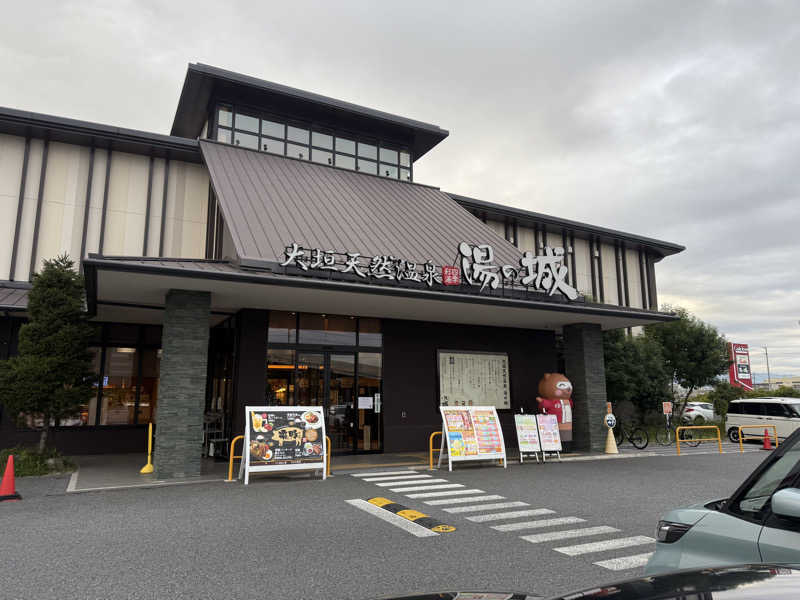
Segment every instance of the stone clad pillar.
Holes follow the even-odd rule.
[[[170,290],[167,294],[162,337],[162,352],[156,426],[156,436],[154,462],[156,479],[196,476],[201,475],[201,462],[208,354],[210,304],[210,292]]]
[[[603,343],[603,337],[601,327],[595,324],[576,324],[563,327],[565,365],[566,375],[573,384],[573,442],[577,450],[604,452],[607,428],[602,421],[606,412],[606,394]]]

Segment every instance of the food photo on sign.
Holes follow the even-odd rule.
[[[318,462],[323,454],[322,435],[322,416],[320,411],[314,410],[275,412],[263,410],[250,412],[250,440],[249,451],[251,464],[280,464],[310,462]]]

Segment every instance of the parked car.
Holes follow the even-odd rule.
[[[782,566],[758,564],[727,568],[681,571],[653,577],[644,577],[594,586],[589,589],[569,592],[551,600],[710,600],[714,598],[728,600],[792,600],[796,599],[800,588],[800,570]],[[540,596],[528,593],[462,591],[458,592],[424,593],[400,597],[383,597],[386,600],[540,600]]]
[[[683,421],[685,422],[697,424],[702,424],[715,418],[714,409],[712,403],[702,402],[687,402],[686,406],[683,413]]]
[[[759,427],[742,431],[745,437],[756,437],[763,438],[763,427],[774,425],[779,439],[785,439],[800,427],[800,399],[796,398],[770,397],[763,398],[750,398],[730,401],[725,427],[729,438],[732,442],[738,442],[738,427],[746,425]],[[770,428],[769,435],[773,433]]]
[[[789,438],[767,457],[729,498],[672,510],[663,517],[656,529],[656,549],[645,569],[646,574],[655,574],[678,569],[722,566],[746,563],[789,563],[800,564],[800,431],[795,431]]]

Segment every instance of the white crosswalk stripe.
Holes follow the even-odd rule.
[[[647,553],[616,558],[592,563],[598,566],[614,571],[631,569],[640,567],[646,565],[653,553]]]
[[[358,478],[393,475],[408,474],[415,474],[419,472],[417,471],[408,469],[404,470],[387,471],[377,472],[372,472],[354,473],[350,475]]]
[[[502,500],[506,497],[499,495],[486,495],[484,496],[475,496],[456,498],[448,498],[425,501],[425,504],[434,506],[438,505],[459,504],[497,500]]]
[[[456,490],[437,492],[422,493],[406,494],[406,497],[414,499],[425,498],[445,497],[486,493],[482,490],[476,489],[466,489],[462,490]]]
[[[401,517],[395,514],[382,509],[362,499],[353,499],[351,500],[346,500],[347,503],[382,520],[408,532],[417,537],[434,537],[439,535],[436,532]]]
[[[396,480],[418,479],[422,479],[431,478],[431,475],[423,474],[406,474],[402,475],[384,476],[376,477],[362,478],[361,481],[374,482]]]
[[[428,479],[420,478],[414,478],[410,480],[400,480],[386,481],[375,483],[376,486],[381,487],[387,487],[399,485],[421,483],[447,483],[447,479],[433,478]]]
[[[492,529],[502,532],[507,532],[518,531],[526,529],[532,529],[550,527],[561,525],[565,525],[585,522],[585,519],[569,516],[571,517],[561,517],[550,519],[539,520],[531,521],[517,522],[493,526]]]
[[[558,548],[553,549],[558,552],[570,556],[577,556],[583,554],[619,549],[634,546],[653,543],[656,541],[653,538],[645,536],[631,536],[633,537],[621,538]]]
[[[474,522],[486,522],[498,520],[510,519],[531,516],[538,516],[548,514],[554,514],[554,511],[544,508],[539,509],[535,509],[497,513],[491,513],[489,514],[466,517],[467,520]]]
[[[436,484],[434,485],[429,485],[393,488],[390,488],[390,491],[395,492],[407,492],[428,490],[447,489],[458,488],[462,488],[465,486],[462,484]],[[430,480],[428,483],[432,482],[434,480]]]
[[[521,536],[522,539],[531,543],[541,543],[553,541],[611,533],[616,533],[621,530],[608,526],[597,526],[580,529],[559,531]]]
[[[478,512],[488,510],[494,510],[519,507],[525,506],[529,506],[529,504],[524,502],[514,501],[513,502],[495,503],[491,504],[466,506],[451,508],[444,508],[443,511],[450,513],[461,513]]]

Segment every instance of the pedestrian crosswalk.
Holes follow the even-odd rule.
[[[441,508],[443,512],[479,524],[486,524],[493,531],[518,535],[520,540],[533,544],[553,544],[552,550],[564,556],[589,558],[594,565],[611,571],[622,571],[643,567],[651,556],[655,540],[647,536],[625,536],[621,530],[609,525],[593,525],[583,517],[559,514],[556,510],[545,507],[531,507],[530,503],[450,482],[446,479],[408,469],[404,470],[353,474],[352,476],[381,488],[381,492],[389,491],[404,494],[407,498],[420,499],[427,505]],[[614,553],[630,549],[639,549],[640,553],[623,556],[602,557],[602,553]],[[586,538],[595,538],[594,541],[582,541]],[[647,547],[652,551],[640,552]],[[565,546],[566,541],[576,542]]]

